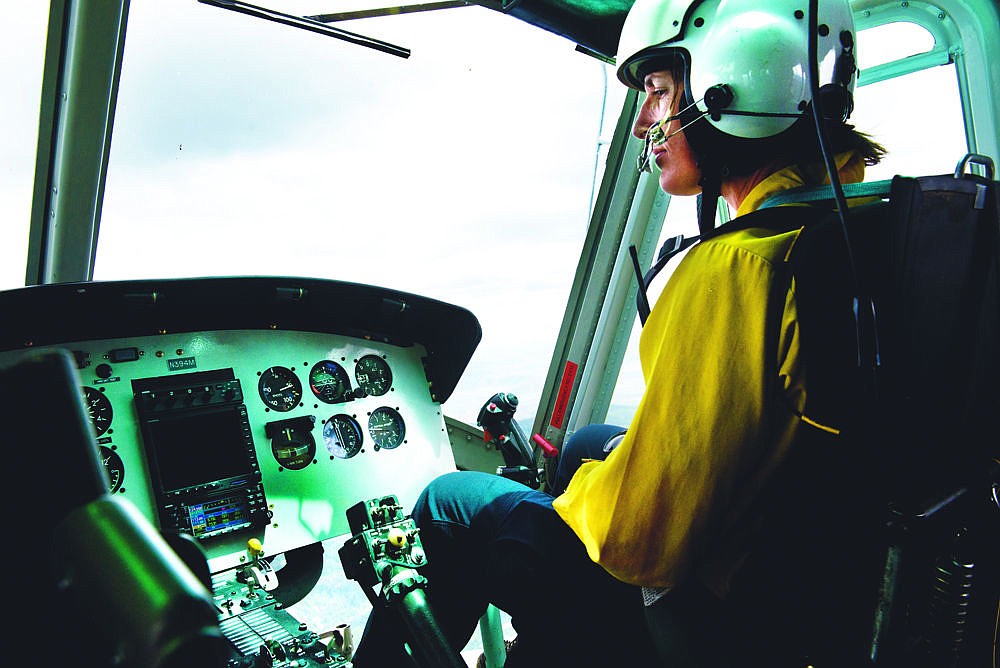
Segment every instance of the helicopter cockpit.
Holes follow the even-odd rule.
[[[352,639],[379,598],[370,589],[388,579],[405,594],[419,590],[420,542],[405,514],[428,481],[453,470],[473,470],[511,477],[537,488],[549,486],[560,449],[575,431],[593,422],[627,423],[639,402],[637,281],[653,302],[663,282],[642,283],[642,273],[667,241],[697,232],[699,200],[664,194],[654,176],[636,169],[643,144],[629,134],[643,95],[613,83],[616,45],[632,0],[453,0],[396,6],[360,1],[347,7],[316,0],[258,4],[233,0],[52,0],[19,8],[0,32],[34,67],[0,64],[0,82],[18,92],[18,104],[1,110],[11,167],[0,179],[0,209],[11,224],[0,235],[0,385],[8,451],[23,458],[11,470],[26,543],[16,540],[17,600],[29,601],[15,634],[22,659],[132,668],[350,666]],[[856,123],[891,148],[885,161],[868,171],[863,196],[886,199],[893,175],[951,174],[989,183],[1000,152],[1000,5],[996,0],[853,0],[858,38]],[[491,606],[470,646],[446,652],[418,601],[409,611],[434,665],[502,666],[510,619]],[[962,653],[967,628],[980,641],[984,624],[949,627],[954,667],[971,668],[986,652]],[[965,604],[972,576],[933,589]],[[996,597],[995,569],[955,567],[986,582],[985,597]],[[995,350],[976,350],[982,369],[995,369]],[[715,213],[723,223],[734,214],[721,201]]]

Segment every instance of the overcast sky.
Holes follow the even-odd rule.
[[[537,401],[587,225],[605,101],[605,66],[574,50],[573,43],[481,7],[469,7],[340,24],[345,29],[412,49],[407,59],[187,0],[132,0],[95,273],[95,279],[246,274],[297,275],[351,280],[409,291],[461,305],[478,315],[485,338],[447,412],[469,422],[482,402],[496,390],[517,393],[529,418]],[[6,245],[3,287],[22,285],[24,241],[16,239],[29,214],[37,105],[45,11],[26,7],[16,18],[2,47],[19,58],[4,58],[3,81],[17,80],[17,105],[5,104],[0,121],[24,130],[3,140],[6,154],[14,157],[0,180],[12,243]],[[303,13],[331,11],[330,2],[297,3]],[[11,68],[14,61],[37,67]]]

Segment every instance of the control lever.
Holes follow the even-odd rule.
[[[247,585],[249,599],[257,598],[256,590],[261,589],[269,593],[279,585],[277,575],[272,565],[263,558],[264,549],[259,539],[252,538],[247,541],[247,551],[248,562],[237,575],[237,580]]]
[[[353,537],[340,548],[339,553],[346,578],[358,581],[373,607],[386,606],[394,609],[403,621],[409,633],[410,643],[422,668],[468,668],[460,653],[453,649],[439,626],[426,600],[425,589],[428,580],[418,571],[427,561],[416,525],[412,518],[404,516],[396,496],[390,495],[356,504],[347,510],[347,518]],[[372,586],[381,583],[381,595],[376,595]]]
[[[499,392],[494,395],[481,407],[476,424],[484,429],[484,439],[487,443],[495,442],[504,459],[505,466],[498,467],[497,474],[510,478],[537,489],[542,483],[537,461],[540,448],[542,456],[549,458],[557,456],[559,452],[542,437],[536,433],[532,439],[537,448],[530,447],[522,428],[512,419],[519,403],[517,397],[512,393]]]

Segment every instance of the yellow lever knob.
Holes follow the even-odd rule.
[[[255,557],[263,553],[263,548],[262,544],[260,540],[256,538],[252,538],[247,541],[247,548],[251,555]]]
[[[388,542],[394,547],[398,549],[404,547],[407,543],[407,537],[405,532],[397,527],[394,527],[389,530],[387,538]]]

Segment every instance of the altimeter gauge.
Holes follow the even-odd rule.
[[[392,383],[392,373],[388,364],[383,357],[372,354],[364,356],[357,361],[355,368],[355,376],[359,386],[370,396],[381,396],[390,390]]]

